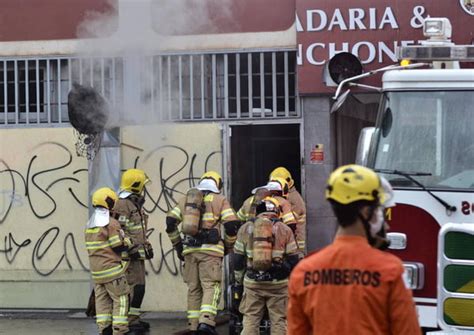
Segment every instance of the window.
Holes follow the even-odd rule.
[[[0,123],[8,124],[23,123],[31,122],[32,123],[41,123],[44,119],[44,89],[45,63],[32,60],[26,60],[24,61],[3,61],[0,65]]]
[[[298,117],[296,99],[296,56],[294,52],[283,51],[281,52],[267,52],[219,54],[183,55],[171,55],[155,56],[152,66],[155,80],[150,91],[151,104],[155,107],[163,120],[228,119],[277,117]]]
[[[233,119],[286,118],[299,116],[296,91],[296,53],[292,51],[273,51],[269,52],[189,54],[175,55],[129,56],[118,58],[97,57],[85,58],[51,58],[0,60],[0,127],[20,125],[68,124],[67,97],[73,83],[91,86],[98,90],[110,104],[118,125],[160,121],[213,120]]]
[[[383,107],[384,111],[377,130],[377,136],[378,142],[375,154],[375,168],[380,169],[398,170],[410,173],[425,173],[430,175],[414,177],[428,188],[449,189],[474,189],[474,139],[472,132],[474,121],[474,95],[472,91],[440,91],[438,92],[390,92],[384,96]],[[395,186],[418,187],[409,180],[396,174],[388,174],[384,176]]]

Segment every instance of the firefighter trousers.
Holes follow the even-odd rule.
[[[141,313],[140,308],[144,297],[145,291],[145,267],[144,260],[130,260],[126,273],[127,280],[130,287],[130,306],[128,316],[129,314],[129,325],[139,323]]]
[[[265,312],[265,306],[268,310],[271,325],[271,335],[285,335],[287,330],[286,311],[288,298],[287,287],[277,288],[266,287],[258,288],[249,288],[244,285],[244,291],[239,310],[243,315],[243,330],[241,335],[260,335],[259,327]]]
[[[102,334],[103,330],[112,324],[113,334],[116,335],[122,335],[128,332],[128,316],[129,300],[128,296],[129,292],[129,286],[124,275],[110,282],[103,284],[95,284],[94,291],[95,291],[96,307],[96,321],[100,334]]]
[[[222,267],[222,257],[214,256],[199,252],[195,252],[185,255],[183,274],[183,278],[188,287],[188,303],[187,308],[188,326],[191,331],[195,331],[200,323],[204,323],[214,327],[221,293]]]

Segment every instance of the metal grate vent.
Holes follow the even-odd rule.
[[[94,87],[114,106],[124,106],[130,91],[134,91],[137,98],[158,121],[189,121],[290,118],[299,117],[296,89],[296,53],[292,51],[271,51],[266,52],[159,55],[143,57],[130,63],[127,58],[84,58],[70,57],[0,59],[0,128],[30,126],[51,126],[68,124],[67,107],[67,95],[73,82]],[[137,69],[131,64],[140,64]]]

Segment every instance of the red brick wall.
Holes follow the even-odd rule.
[[[77,38],[77,28],[79,24],[86,16],[92,12],[102,13],[113,12],[113,6],[109,5],[117,0],[0,0],[0,41],[17,41],[40,40],[65,39]]]

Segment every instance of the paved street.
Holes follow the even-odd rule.
[[[48,313],[18,313],[0,312],[0,335],[25,335],[29,334],[40,335],[97,335],[97,329],[93,319],[82,318],[82,313],[75,313],[67,314],[54,312]],[[186,320],[182,318],[169,318],[168,315],[165,319],[157,318],[154,314],[144,320],[151,323],[151,331],[145,334],[149,335],[171,335],[182,330],[186,329]],[[217,328],[220,335],[227,335],[227,325],[222,325]]]

